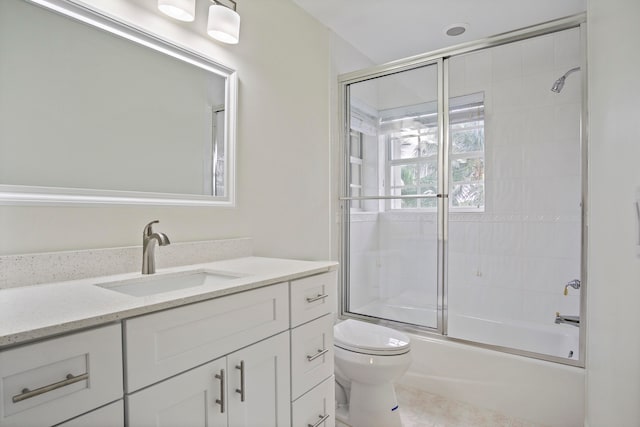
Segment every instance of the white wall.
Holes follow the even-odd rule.
[[[223,45],[204,36],[204,19],[209,1],[199,1],[200,18],[195,24],[181,24],[155,12],[155,2],[151,0],[86,0],[94,7],[196,50],[239,72],[239,97],[237,155],[237,208],[188,208],[115,206],[93,207],[50,207],[0,206],[0,254],[10,254],[134,245],[139,245],[142,228],[148,220],[160,219],[158,230],[166,232],[174,242],[246,236],[254,237],[255,254],[298,258],[317,259],[330,257],[330,115],[329,110],[330,32],[288,0],[244,0],[237,5],[242,18],[240,44],[233,46]]]
[[[640,116],[640,57],[638,53],[640,30],[637,21],[640,16],[640,3],[636,0],[588,0],[589,115],[590,157],[589,185],[590,189],[588,314],[587,323],[587,403],[586,424],[591,427],[628,427],[640,425],[640,312],[638,305],[640,298],[640,259],[636,254],[637,222],[634,204],[636,191],[640,185],[640,128],[637,121]]]

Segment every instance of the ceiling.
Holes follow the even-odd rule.
[[[374,62],[378,64],[494,35],[586,11],[586,0],[292,0],[307,12],[351,44]],[[446,36],[445,31],[450,25],[460,23],[469,24],[465,34],[455,37]]]

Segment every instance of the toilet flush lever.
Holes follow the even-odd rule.
[[[319,349],[316,354],[309,356],[311,355],[306,355],[308,362],[310,362],[326,354],[329,350],[330,349],[323,349],[325,350]]]

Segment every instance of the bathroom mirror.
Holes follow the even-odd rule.
[[[41,204],[98,203],[192,205],[234,205],[234,153],[237,80],[235,72],[200,55],[168,43],[156,37],[65,0],[1,0],[0,5],[0,204]]]

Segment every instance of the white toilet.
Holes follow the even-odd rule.
[[[336,386],[336,419],[353,427],[401,427],[400,415],[393,382],[406,372],[411,362],[410,347],[410,340],[408,336],[393,329],[360,321],[349,319],[334,325],[334,338]]]

